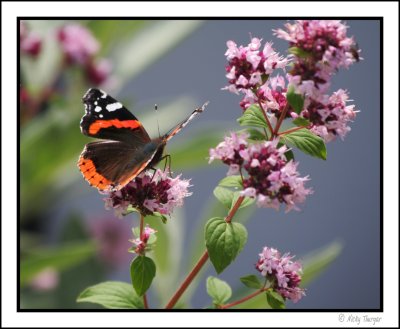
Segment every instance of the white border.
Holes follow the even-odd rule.
[[[399,108],[398,97],[399,67],[398,40],[399,22],[397,2],[262,2],[170,2],[111,2],[2,2],[2,160],[2,288],[2,326],[45,327],[69,326],[112,327],[119,326],[123,327],[156,326],[173,327],[196,326],[232,327],[329,326],[341,326],[338,313],[194,313],[27,313],[16,313],[16,304],[16,187],[15,181],[16,173],[16,58],[16,16],[125,16],[213,16],[217,17],[236,16],[252,16],[256,15],[273,17],[284,16],[380,16],[384,17],[384,38],[385,42],[384,57],[385,68],[384,95],[385,114],[384,149],[385,153],[384,166],[385,177],[384,206],[384,258],[385,262],[384,275],[384,313],[368,314],[372,316],[381,316],[382,320],[374,326],[398,326],[398,258],[398,220],[398,149],[398,122]],[[368,266],[363,266],[359,272],[368,271]],[[349,327],[350,322],[344,322],[343,326]]]

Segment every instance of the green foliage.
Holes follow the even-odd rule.
[[[234,223],[226,223],[223,218],[215,217],[208,221],[205,228],[205,235],[206,245],[210,259],[214,267],[218,274],[222,272],[237,256],[243,248],[247,240],[247,230],[242,224],[233,222]]]
[[[303,272],[301,286],[304,287],[306,286],[322,274],[337,258],[340,254],[343,248],[342,244],[338,242],[334,242],[318,250],[317,250],[302,258]]]
[[[255,128],[249,128],[242,130],[238,131],[238,133],[240,133],[245,132],[249,134],[249,139],[255,141],[263,141],[268,139],[264,132],[262,132],[259,130]]]
[[[234,196],[234,192],[226,188],[219,186],[217,186],[214,190],[213,192],[215,197],[228,209],[230,209],[232,204],[232,201]]]
[[[297,126],[302,127],[306,127],[310,125],[310,121],[302,117],[298,117],[296,118],[291,122]]]
[[[99,304],[106,308],[111,309],[144,309],[143,305],[142,300],[136,293],[132,287],[132,285],[124,282],[108,281],[110,282],[104,282],[87,288],[81,293],[77,299],[77,302],[81,303],[84,302]]]
[[[301,58],[306,58],[312,56],[312,53],[306,51],[300,48],[296,47],[290,47],[288,50],[289,53]]]
[[[79,243],[68,243],[56,248],[42,248],[29,251],[21,261],[20,266],[20,282],[21,286],[29,282],[36,275],[45,269],[50,268],[61,271],[75,266],[84,261],[94,254],[96,250],[95,244],[88,242]]]
[[[259,105],[255,104],[252,104],[251,106],[246,109],[243,115],[239,118],[237,120],[241,126],[246,126],[257,127],[266,128],[268,127],[261,109],[260,109]]]
[[[288,102],[297,114],[298,114],[303,110],[304,104],[304,98],[302,95],[298,94],[295,93],[295,90],[293,85],[290,85],[287,92],[286,97]]]
[[[206,285],[208,295],[213,298],[213,304],[218,306],[222,305],[228,301],[232,294],[232,290],[230,286],[226,282],[219,279],[211,276],[207,278]]]
[[[278,293],[272,290],[267,290],[266,295],[267,302],[269,306],[273,309],[283,309],[287,306],[285,306],[285,301],[282,296]]]
[[[227,176],[222,179],[218,184],[218,186],[224,187],[243,188],[242,180],[241,176],[237,175],[233,175],[235,176]]]
[[[132,283],[133,287],[138,295],[141,296],[148,290],[155,276],[156,272],[156,266],[153,260],[146,256],[138,255],[131,263],[130,271]]]
[[[263,284],[256,275],[248,275],[240,278],[240,281],[247,287],[254,289],[261,289],[263,286]]]
[[[286,143],[292,145],[296,147],[304,153],[320,159],[326,160],[327,152],[325,144],[323,140],[308,130],[308,129],[304,128],[290,133],[281,135],[281,139]]]

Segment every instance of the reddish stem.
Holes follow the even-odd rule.
[[[273,136],[273,131],[274,131],[267,115],[266,116],[266,111],[265,111],[259,98],[257,98],[258,103],[260,107],[262,113],[265,119],[269,129],[271,133],[271,136]]]
[[[174,295],[168,303],[165,308],[168,309],[172,309],[181,296],[193,280],[204,265],[208,259],[208,251],[206,250],[192,270],[183,282]]]
[[[168,309],[172,309],[175,305],[179,299],[205,264],[209,257],[207,249],[202,255],[199,260],[191,271],[180,286],[173,296],[167,304],[165,308]],[[239,208],[244,199],[244,195],[238,198],[235,204],[230,211],[225,219],[226,223],[230,223],[232,219],[236,212]]]
[[[264,292],[268,290],[268,288],[264,288],[259,290],[243,298],[231,303],[223,305],[218,308],[222,309],[227,309],[242,303]]]
[[[140,215],[140,231],[139,235],[141,240],[142,240],[144,225],[144,217],[141,213]],[[143,296],[143,304],[145,309],[147,309],[149,308],[147,299],[146,292]]]
[[[271,140],[272,140],[273,137],[278,135],[279,130],[282,123],[286,116],[287,112],[289,108],[289,103],[287,103],[279,118],[274,130]]]
[[[303,126],[299,127],[292,128],[280,133],[278,133],[279,136],[291,133],[292,132],[305,128],[303,129],[307,129],[307,127]]]

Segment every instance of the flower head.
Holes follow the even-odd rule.
[[[23,53],[32,57],[37,57],[39,54],[42,48],[42,40],[38,34],[34,32],[30,31],[28,31],[26,24],[22,21],[20,21],[20,48],[22,52]]]
[[[140,237],[135,238],[137,239],[129,240],[129,241],[133,243],[134,247],[131,249],[134,250],[134,253],[141,254],[145,251],[148,242],[151,236],[157,232],[157,231],[146,225]]]
[[[180,175],[174,178],[169,177],[167,171],[164,172],[158,169],[154,174],[148,173],[142,173],[120,190],[110,193],[109,197],[105,199],[105,204],[107,209],[113,208],[118,216],[125,215],[129,206],[135,208],[143,215],[148,215],[157,212],[164,214],[171,214],[174,208],[183,205],[183,199],[192,194],[187,190],[190,185],[189,180],[182,180]]]
[[[349,102],[347,91],[340,89],[329,96],[325,95],[319,98],[319,100],[310,99],[308,105],[305,110],[302,111],[301,115],[310,121],[312,124],[311,130],[322,138],[327,142],[334,140],[338,136],[343,140],[345,136],[351,129],[348,125],[356,116],[357,111],[354,109],[355,105],[347,105],[348,100]]]
[[[95,62],[93,61],[87,64],[86,70],[87,72],[87,77],[88,79],[92,84],[99,85],[103,84],[110,77],[111,71],[112,66],[110,61],[107,59],[99,59],[101,60]]]
[[[305,290],[299,287],[301,280],[302,267],[300,263],[292,260],[294,257],[287,253],[281,256],[280,252],[273,248],[264,247],[262,251],[259,255],[259,259],[256,265],[256,269],[260,271],[261,275],[269,279],[272,289],[279,293],[284,299],[289,299],[295,302],[299,301],[305,294]]]
[[[261,39],[256,38],[252,38],[250,43],[246,47],[242,46],[238,47],[234,41],[228,41],[227,44],[228,49],[225,54],[229,64],[226,67],[226,77],[228,78],[229,84],[225,89],[235,93],[261,85],[274,70],[280,68],[284,69],[287,66],[289,59],[278,54],[272,47],[272,43],[266,43],[263,49],[261,49]]]
[[[82,26],[78,24],[70,24],[63,27],[59,29],[58,34],[58,39],[61,45],[63,51],[68,61],[73,64],[85,64],[98,52],[99,48],[99,43],[94,37],[89,30]]]
[[[310,89],[310,86],[314,88],[313,93],[325,93],[329,87],[330,77],[334,73],[341,67],[348,68],[350,65],[359,60],[359,51],[353,38],[347,36],[347,26],[343,24],[340,20],[298,20],[292,24],[289,23],[285,24],[285,29],[280,29],[274,30],[276,37],[289,41],[290,46],[295,48],[303,54],[300,56],[296,56],[293,62],[294,65],[290,73],[295,78],[293,82],[297,81],[300,91],[305,88]],[[305,82],[307,86],[300,87]]]
[[[297,163],[291,161],[287,161],[285,154],[287,150],[286,146],[277,147],[278,140],[269,141],[253,144],[249,144],[246,140],[247,134],[239,134],[231,133],[231,137],[227,137],[214,149],[210,149],[210,162],[216,159],[220,159],[224,163],[229,165],[228,175],[239,174],[248,174],[243,176],[243,190],[241,195],[257,199],[257,206],[272,208],[279,210],[281,202],[286,205],[286,212],[293,209],[298,210],[297,204],[304,202],[307,195],[311,194],[313,190],[305,188],[304,184],[308,179],[308,177],[300,177],[297,171]]]

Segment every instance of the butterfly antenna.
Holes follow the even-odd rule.
[[[160,132],[158,119],[158,115],[157,118],[157,124],[159,137],[161,137]],[[156,103],[154,107],[155,111],[159,110],[158,109],[158,105]]]

